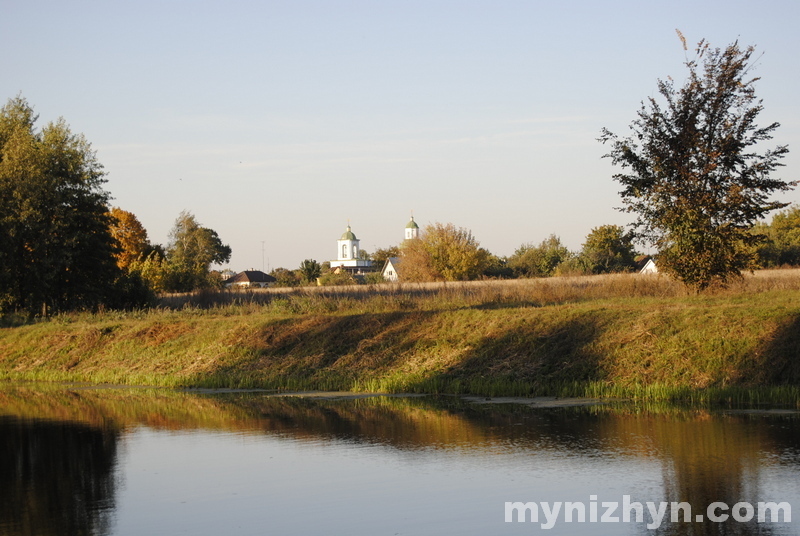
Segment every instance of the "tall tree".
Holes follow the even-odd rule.
[[[105,182],[103,169],[89,143],[81,134],[73,134],[63,119],[48,124],[40,132],[35,129],[36,118],[31,107],[22,96],[10,99],[0,112],[0,238],[0,308],[34,311],[63,310],[98,306],[113,297],[115,280],[119,274],[114,257],[116,250],[115,242],[109,231],[111,220],[108,209],[109,194],[101,188]]]
[[[750,77],[754,47],[740,48],[736,42],[723,49],[713,49],[703,40],[696,49],[694,59],[687,59],[688,77],[683,87],[677,89],[672,80],[659,80],[658,88],[663,104],[652,97],[642,104],[637,117],[630,125],[632,135],[622,139],[604,128],[600,140],[611,145],[607,158],[627,172],[615,174],[613,178],[622,185],[623,210],[638,214],[634,227],[638,237],[655,245],[659,252],[659,269],[700,291],[715,282],[723,284],[753,265],[753,246],[760,238],[749,230],[761,216],[787,204],[767,199],[772,193],[789,190],[797,184],[770,177],[789,150],[784,146],[758,151],[778,127],[778,122],[760,128],[755,120],[763,108],[761,100],[756,98],[754,84],[759,79]],[[686,42],[679,33],[686,51]]]
[[[166,253],[170,274],[165,285],[167,290],[180,291],[189,291],[214,285],[215,281],[209,275],[211,264],[221,264],[229,261],[232,252],[230,247],[222,242],[215,230],[201,226],[192,213],[184,211],[178,216],[170,233],[170,241]]]
[[[480,247],[479,243],[468,229],[457,227],[451,223],[444,224],[438,223],[426,225],[419,240],[407,240],[402,249],[401,279],[408,281],[461,281],[475,279],[481,276],[488,263],[489,252]]]

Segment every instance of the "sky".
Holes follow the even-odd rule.
[[[23,95],[39,115],[39,128],[60,117],[88,139],[105,169],[113,205],[136,214],[154,243],[166,244],[177,215],[185,209],[232,247],[230,270],[296,268],[308,257],[320,262],[336,258],[336,242],[349,223],[366,251],[399,244],[412,211],[418,224],[449,223],[471,230],[482,246],[498,256],[509,256],[523,243],[538,243],[554,233],[576,251],[594,226],[631,223],[632,216],[614,209],[621,204],[606,147],[597,141],[603,127],[624,136],[642,101],[657,94],[657,79],[684,78],[686,54],[675,31],[679,28],[691,46],[704,38],[717,48],[735,42],[758,47],[757,93],[765,105],[758,124],[781,123],[773,142],[791,148],[777,178],[800,180],[800,67],[800,2],[719,0],[633,1],[441,1],[437,0],[313,1],[159,1],[0,0],[0,100]],[[783,202],[800,203],[798,190],[775,197]]]

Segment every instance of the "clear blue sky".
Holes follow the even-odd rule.
[[[153,242],[164,243],[179,211],[188,210],[233,248],[231,269],[262,268],[262,240],[268,265],[296,268],[303,259],[330,260],[348,220],[367,251],[400,243],[411,209],[419,223],[448,222],[471,229],[482,245],[497,255],[510,255],[521,243],[539,242],[554,232],[572,249],[578,249],[591,228],[607,223],[627,224],[630,217],[613,209],[619,205],[618,188],[598,137],[602,126],[624,135],[642,100],[656,93],[656,79],[684,76],[684,53],[674,30],[679,27],[691,45],[703,38],[722,48],[736,39],[761,51],[757,91],[766,106],[759,123],[782,122],[774,142],[791,146],[779,176],[790,181],[800,178],[800,110],[797,103],[800,72],[800,2],[705,0],[658,2],[630,1],[317,1],[73,1],[3,0],[0,27],[0,99],[22,94],[40,115],[40,126],[60,116],[91,142],[105,168],[114,204],[139,216]],[[800,195],[796,190],[780,199],[798,203]]]

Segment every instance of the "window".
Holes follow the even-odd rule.
[[[347,257],[347,246],[348,245],[344,244],[342,246],[342,253],[341,255],[343,259],[346,259]]]

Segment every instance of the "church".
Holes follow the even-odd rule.
[[[330,261],[331,270],[338,272],[345,271],[349,272],[355,275],[362,274],[371,271],[372,267],[372,261],[360,258],[359,240],[352,231],[351,227],[348,222],[346,230],[337,242],[337,259]]]
[[[331,270],[336,272],[347,271],[354,275],[361,275],[374,270],[372,261],[362,258],[360,254],[359,240],[353,232],[348,222],[346,230],[337,242],[337,259],[330,261]],[[409,240],[419,238],[419,227],[412,215],[405,229],[404,239]]]

